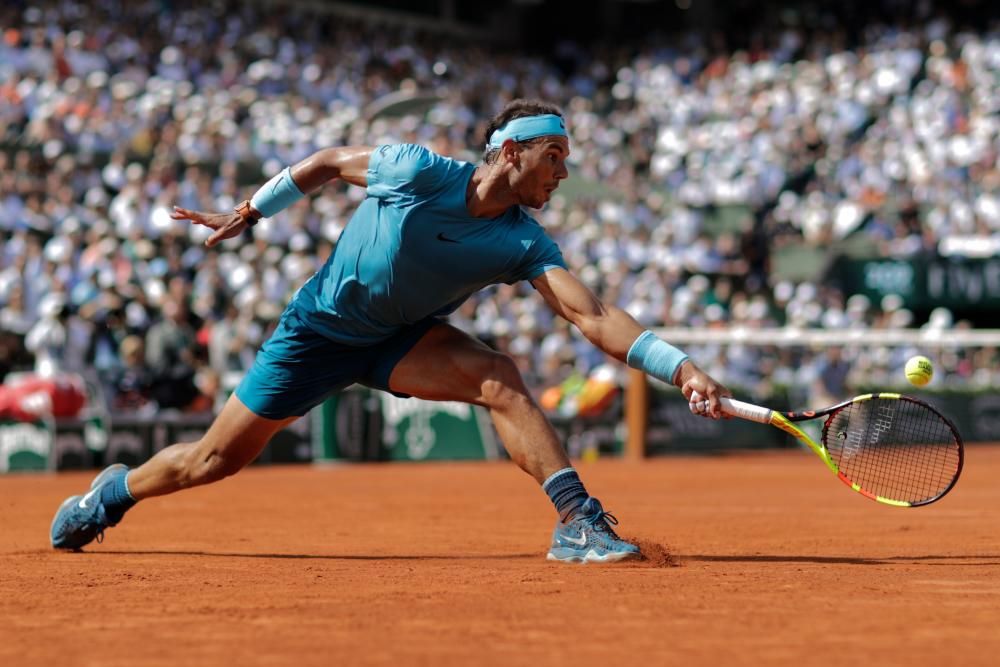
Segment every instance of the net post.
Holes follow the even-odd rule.
[[[626,436],[624,451],[624,457],[629,460],[637,461],[645,458],[649,403],[649,387],[647,378],[645,373],[636,369],[628,368],[624,410],[625,414]]]

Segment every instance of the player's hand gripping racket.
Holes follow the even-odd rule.
[[[963,442],[953,424],[930,405],[914,397],[892,393],[877,393],[862,395],[819,411],[781,412],[728,398],[721,399],[723,413],[761,423],[770,424],[794,436],[809,447],[844,483],[868,498],[893,506],[909,507],[929,504],[941,498],[955,485],[963,466]],[[817,443],[793,423],[825,417],[821,443]],[[690,409],[697,414],[707,409],[707,402],[693,402]]]

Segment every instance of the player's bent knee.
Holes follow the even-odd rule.
[[[521,404],[526,400],[530,402],[530,398],[520,373],[513,359],[506,355],[500,354],[492,355],[490,370],[481,383],[481,391],[484,401],[492,408],[500,409],[514,407]]]

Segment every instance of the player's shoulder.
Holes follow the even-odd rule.
[[[523,206],[516,206],[514,212],[514,220],[515,224],[520,225],[524,230],[534,234],[546,235],[543,225]]]
[[[374,156],[384,167],[390,167],[401,173],[407,170],[414,172],[439,165],[444,165],[458,161],[438,154],[423,145],[408,143],[387,144],[376,147]]]
[[[390,143],[378,145],[375,150],[382,159],[395,161],[427,159],[435,155],[432,151],[423,145],[411,143]]]
[[[533,216],[531,211],[519,206],[512,211],[507,219],[508,225],[505,237],[508,243],[515,244],[523,250],[537,251],[558,246],[541,223]]]
[[[380,181],[389,184],[408,185],[418,190],[438,184],[450,173],[456,173],[464,163],[436,153],[424,146],[418,144],[402,143],[377,146],[373,153],[369,169],[369,180]]]

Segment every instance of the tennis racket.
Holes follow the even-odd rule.
[[[962,469],[964,457],[962,439],[953,424],[928,403],[912,397],[893,393],[875,393],[862,395],[819,411],[781,412],[728,398],[720,399],[723,413],[752,421],[772,425],[794,436],[809,447],[841,481],[864,496],[881,503],[902,507],[927,505],[940,499],[954,487]],[[821,443],[817,443],[794,423],[826,417],[823,427]],[[707,410],[707,401],[691,403],[692,412]]]

